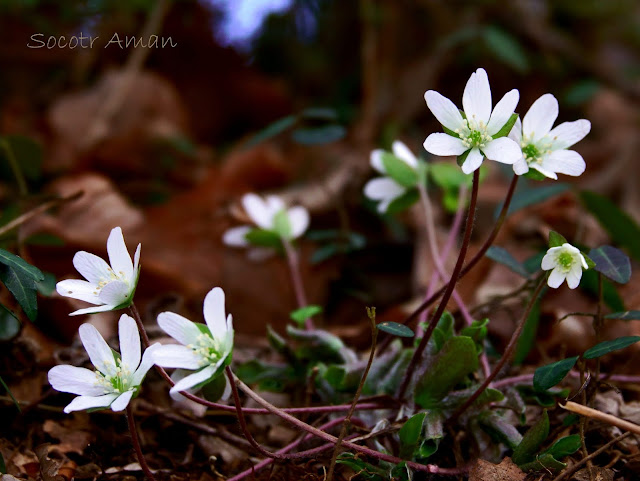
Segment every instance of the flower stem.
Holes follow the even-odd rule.
[[[468,407],[472,405],[485,390],[500,372],[504,366],[511,358],[516,348],[517,343],[532,309],[536,302],[545,284],[547,274],[541,276],[537,286],[531,297],[528,305],[508,343],[500,360],[496,365],[491,373],[485,379],[482,384],[452,415],[449,420],[456,420]]]
[[[140,465],[146,477],[151,481],[156,481],[149,467],[146,462],[140,444],[140,442],[136,428],[132,408],[130,403],[126,409],[126,415],[128,426],[132,439],[132,443],[138,459]]]
[[[150,341],[139,312],[133,302],[130,303],[129,309],[132,316],[136,322],[142,338],[145,348],[148,348],[150,345]]]
[[[289,241],[283,239],[282,241],[286,256],[295,293],[298,308],[302,308],[308,305],[301,276],[299,260],[297,251],[295,249]],[[307,330],[312,330],[314,327],[313,322],[311,318],[307,318],[305,321],[305,326]]]
[[[473,176],[473,184],[464,235],[458,258],[449,282],[446,287],[444,294],[436,311],[431,318],[419,345],[416,349],[406,371],[399,391],[398,398],[402,400],[412,379],[415,369],[426,347],[437,324],[441,317],[452,294],[461,272],[468,247],[469,247],[475,214],[479,180],[479,170],[475,170]]]

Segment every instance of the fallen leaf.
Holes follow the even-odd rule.
[[[524,481],[526,474],[521,471],[518,466],[513,463],[509,457],[505,457],[498,465],[479,459],[470,471],[469,481]]]

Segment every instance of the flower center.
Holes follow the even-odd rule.
[[[113,370],[113,374],[104,374],[99,371],[96,371],[97,377],[98,378],[97,383],[112,392],[123,393],[128,391],[132,388],[131,381],[131,377],[132,373],[127,366],[121,364],[120,360],[116,360]]]
[[[546,137],[540,140],[536,143],[533,143],[526,135],[521,142],[521,149],[525,159],[528,164],[542,164],[543,158],[552,152],[552,146],[551,142],[548,142]]]
[[[208,334],[201,333],[194,344],[186,345],[190,348],[200,357],[200,365],[202,366],[214,364],[222,357],[220,343]]]
[[[560,266],[565,270],[570,270],[574,262],[573,256],[569,253],[567,252],[563,252],[558,255],[557,261]]]
[[[463,119],[464,127],[455,130],[455,133],[457,133],[462,141],[463,145],[467,148],[476,148],[481,149],[485,147],[487,143],[491,141],[492,137],[487,132],[486,126],[483,121],[477,122],[473,118],[471,122],[467,119]]]

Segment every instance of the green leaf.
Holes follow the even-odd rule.
[[[462,167],[468,156],[471,149],[468,150],[456,158],[456,159],[458,166]],[[469,175],[471,174],[467,174],[465,175]]]
[[[274,231],[280,238],[289,239],[291,238],[291,233],[292,233],[290,220],[287,211],[283,209],[274,214],[273,221]]]
[[[624,311],[625,309],[624,303],[614,284],[607,278],[602,278],[603,299],[606,305],[613,311]],[[580,288],[588,293],[592,296],[597,299],[598,293],[598,280],[599,274],[594,270],[584,270],[580,284]]]
[[[25,276],[23,271],[17,271],[8,266],[3,266],[0,270],[0,279],[15,298],[29,319],[33,322],[37,316],[37,287],[35,282],[32,278]],[[18,273],[22,274],[22,278]]]
[[[583,79],[585,80],[580,80],[568,88],[564,94],[564,104],[573,107],[580,106],[588,101],[601,89],[601,85],[595,79]]]
[[[408,188],[415,187],[418,181],[418,176],[417,171],[402,160],[388,152],[383,152],[381,156],[383,165],[387,174],[400,185]]]
[[[276,248],[280,248],[282,244],[280,236],[276,233],[272,231],[263,229],[256,228],[251,230],[245,235],[245,239],[251,244],[256,246]]]
[[[553,183],[555,184],[532,188],[518,188],[511,202],[508,211],[508,215],[521,209],[547,200],[566,191],[570,188],[570,185],[562,183]],[[494,216],[496,220],[503,205],[499,205],[495,211]]]
[[[422,412],[417,414],[416,414],[406,421],[398,433],[400,440],[400,458],[412,460],[411,459],[421,440],[423,424],[427,413]]]
[[[335,124],[328,125],[317,127],[299,128],[293,131],[292,138],[297,143],[305,145],[316,145],[329,143],[337,141],[343,138],[346,134],[346,130],[343,126]]]
[[[595,270],[601,273],[613,281],[623,284],[627,283],[630,279],[631,275],[631,266],[629,258],[621,251],[611,246],[606,245],[591,250],[588,255],[595,264]]]
[[[414,204],[419,198],[419,194],[417,189],[411,189],[401,196],[393,200],[389,205],[386,212],[388,214],[393,214],[401,212],[405,210]]]
[[[305,321],[310,318],[322,312],[323,308],[317,305],[309,305],[290,312],[290,318],[295,321],[300,325],[304,325]]]
[[[0,384],[6,391],[9,396],[12,400],[15,406],[20,413],[22,411],[18,402],[15,398],[5,382],[4,381],[0,375]]]
[[[599,343],[586,351],[582,356],[586,359],[594,359],[600,357],[613,351],[623,349],[639,341],[640,341],[640,336],[627,336],[623,337],[620,337],[616,339]]]
[[[262,130],[257,133],[246,142],[246,147],[252,147],[278,135],[290,128],[296,123],[297,117],[293,115],[289,115],[270,124]]]
[[[533,384],[534,388],[538,391],[545,391],[561,382],[574,366],[579,356],[575,356],[570,358],[565,359],[537,368],[534,373]]]
[[[550,454],[546,453],[547,454],[542,454],[536,457],[536,459],[526,463],[519,465],[520,469],[523,471],[536,471],[541,470],[550,471],[556,471],[564,469],[567,465],[557,460]]]
[[[583,190],[580,194],[580,199],[585,207],[598,221],[607,232],[615,243],[627,248],[633,258],[640,261],[640,232],[640,226],[626,213],[617,207],[612,201],[605,197],[595,193]]]
[[[549,240],[548,244],[550,248],[557,247],[559,247],[566,243],[568,243],[565,237],[558,233],[554,231],[550,231],[549,236]]]
[[[552,455],[554,458],[559,459],[570,455],[576,452],[580,449],[581,445],[581,439],[579,435],[575,434],[558,439],[550,448],[546,450],[543,454],[547,453]]]
[[[511,449],[515,449],[521,442],[523,438],[522,436],[516,428],[504,418],[493,411],[483,411],[478,417],[479,424],[492,438],[499,442],[501,442]]]
[[[529,274],[529,275],[534,274],[541,271],[541,263],[542,259],[546,254],[546,250],[537,254],[533,255],[525,260],[522,264],[525,269]]]
[[[429,173],[434,183],[439,187],[443,189],[458,189],[462,185],[468,184],[470,177],[462,172],[459,167],[447,162],[437,162],[429,164]]]
[[[512,460],[516,465],[521,465],[534,460],[541,444],[545,441],[549,433],[549,420],[546,408],[540,419],[525,433],[521,442],[515,449],[512,456]]]
[[[513,113],[505,124],[496,134],[492,136],[494,139],[507,136],[511,131],[514,125],[518,118],[518,114],[517,113]]]
[[[414,337],[414,333],[412,329],[405,325],[389,321],[388,321],[377,324],[377,328],[380,330],[395,336],[404,337]]]
[[[496,58],[516,71],[521,74],[526,73],[530,70],[530,64],[525,50],[520,43],[517,38],[501,28],[491,25],[484,28],[483,36],[487,47]]]
[[[528,278],[530,274],[521,263],[514,258],[506,249],[498,246],[490,246],[485,255],[489,258],[509,268],[513,272],[522,276],[523,277]]]
[[[216,402],[221,399],[224,393],[226,386],[227,381],[225,375],[223,374],[215,377],[202,386],[201,390],[203,395],[205,399],[212,402]]]
[[[15,270],[17,275],[21,277],[27,277],[36,282],[44,280],[44,275],[38,268],[30,264],[21,258],[3,249],[0,249],[0,264],[10,267]]]
[[[640,310],[630,310],[632,311],[617,312],[611,313],[604,316],[607,319],[616,319],[629,321],[632,320],[640,320]]]
[[[13,312],[4,306],[5,305],[0,304],[0,341],[7,341],[13,339],[20,331],[21,324],[19,320]]]
[[[317,120],[334,121],[338,120],[338,116],[336,111],[332,108],[320,107],[312,107],[306,109],[301,112],[301,116],[307,119]]]
[[[464,336],[450,338],[435,357],[423,375],[418,381],[415,390],[415,402],[426,409],[435,407],[440,399],[445,397],[453,388],[470,374],[476,371],[478,367],[478,358],[474,342],[471,338]]]
[[[547,177],[543,174],[537,170],[533,168],[530,168],[523,176],[529,179],[531,179],[535,181],[543,181],[547,179]]]
[[[318,264],[327,260],[343,252],[340,245],[335,243],[331,243],[320,247],[314,251],[310,258],[310,262],[313,264]]]
[[[56,288],[57,280],[56,276],[52,273],[48,272],[44,272],[44,279],[36,283],[37,289],[40,294],[44,296],[49,297],[52,295]]]

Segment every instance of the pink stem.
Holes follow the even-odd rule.
[[[502,388],[506,386],[518,384],[527,384],[533,381],[534,374],[530,373],[502,379],[493,383],[493,387],[497,389]],[[603,374],[603,380],[612,382],[629,383],[640,383],[640,376],[628,375],[618,375],[612,374],[608,376]],[[580,378],[580,372],[571,370],[568,375],[575,378]]]
[[[298,308],[302,308],[308,306],[301,275],[298,255],[296,250],[288,240],[283,239],[282,241],[286,256],[295,293]],[[305,319],[305,326],[307,330],[313,330],[314,328],[313,322],[311,318]]]

